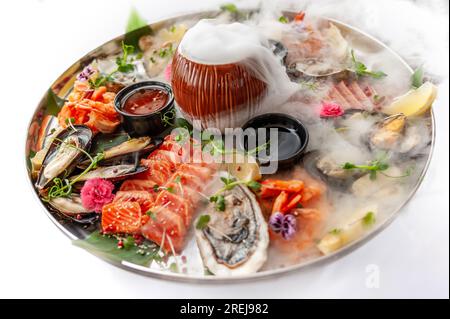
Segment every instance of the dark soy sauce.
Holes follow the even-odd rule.
[[[258,146],[267,145],[265,148],[261,149],[259,153],[257,153],[257,157],[261,162],[276,161],[288,159],[294,156],[302,146],[302,141],[300,137],[294,129],[283,126],[278,126],[272,125],[267,127],[262,127],[266,129],[265,135],[265,140],[259,140],[258,138],[257,144]],[[270,134],[271,129],[277,129],[277,139],[272,141]],[[271,152],[275,147],[277,150],[277,154]],[[248,143],[244,143],[247,150],[248,150]]]

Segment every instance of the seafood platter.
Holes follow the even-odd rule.
[[[386,227],[415,193],[427,169],[434,143],[434,122],[431,107],[437,93],[436,87],[424,77],[421,69],[413,70],[396,54],[376,39],[341,22],[310,15],[306,12],[284,12],[271,16],[255,11],[241,11],[229,6],[219,11],[190,14],[143,26],[100,46],[75,63],[57,79],[45,94],[31,120],[26,146],[26,163],[32,187],[53,223],[77,246],[115,265],[144,275],[186,281],[224,282],[274,276],[329,261],[353,251]]]

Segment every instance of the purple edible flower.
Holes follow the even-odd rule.
[[[297,221],[294,215],[290,214],[285,215],[279,212],[274,212],[271,216],[269,220],[269,224],[271,229],[276,233],[281,233],[282,237],[286,240],[290,239],[295,235],[297,228]]]
[[[274,232],[279,233],[282,229],[283,222],[284,220],[284,216],[283,214],[279,212],[276,212],[271,215],[269,220],[269,224],[271,228]]]
[[[95,72],[95,70],[89,65],[88,65],[78,74],[77,79],[79,81],[83,82],[89,80],[90,76],[92,76]]]

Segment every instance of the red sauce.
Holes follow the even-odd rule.
[[[141,89],[137,91],[132,95],[128,98],[127,98],[123,107],[123,111],[135,115],[143,115],[150,114],[156,112],[162,108],[167,104],[169,98],[168,93],[163,90],[153,88],[151,89]]]

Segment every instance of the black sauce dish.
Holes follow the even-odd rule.
[[[175,120],[174,97],[171,87],[166,83],[155,81],[144,81],[129,85],[119,91],[116,96],[114,102],[115,110],[120,114],[123,127],[126,132],[132,137],[149,136],[157,136],[166,130]],[[146,114],[132,114],[124,110],[125,104],[130,97],[143,90],[159,90],[166,93],[168,97],[165,105],[154,112]]]
[[[249,128],[252,128],[257,131],[259,129],[266,129],[266,141],[257,141],[257,145],[261,146],[263,144],[268,142],[273,143],[270,139],[269,130],[272,128],[278,129],[278,141],[276,141],[277,152],[276,156],[270,154],[270,148],[274,146],[270,144],[268,148],[258,153],[256,157],[261,164],[267,163],[270,161],[277,161],[280,168],[285,168],[290,167],[300,160],[306,149],[309,141],[309,134],[307,129],[303,123],[294,117],[285,114],[277,113],[267,113],[251,119],[242,127],[244,131]],[[249,152],[247,140],[241,138],[242,147]]]

